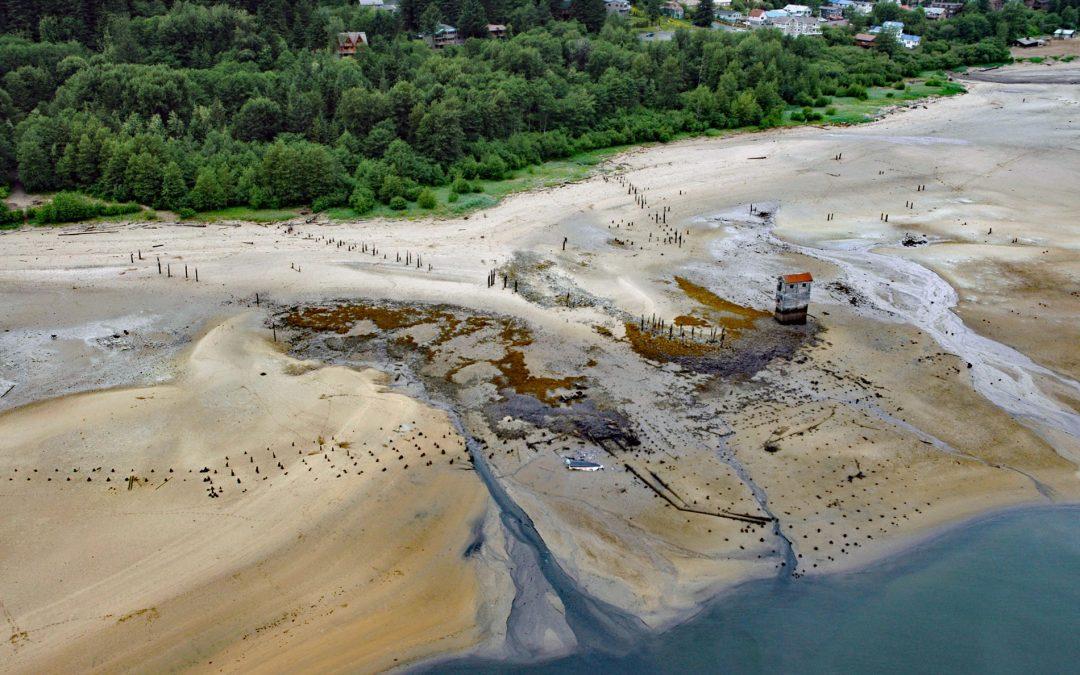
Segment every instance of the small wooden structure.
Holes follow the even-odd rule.
[[[338,57],[354,56],[360,47],[366,47],[369,43],[365,32],[343,32],[338,34],[337,45]]]
[[[865,48],[870,48],[874,46],[876,41],[876,35],[864,33],[859,33],[854,36],[854,41],[856,45]]]
[[[812,275],[807,272],[778,276],[775,299],[776,299],[774,316],[777,322],[784,324],[805,324],[810,297],[812,281]]]

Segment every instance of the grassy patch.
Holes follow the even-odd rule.
[[[192,220],[210,222],[225,220],[237,220],[253,222],[274,222],[291,219],[300,215],[300,208],[268,209],[257,209],[247,206],[235,206],[222,209],[198,213]]]
[[[872,87],[867,89],[867,99],[842,96],[833,97],[828,106],[813,109],[824,117],[819,123],[838,124],[856,124],[870,121],[885,107],[899,104],[904,102],[939,96],[950,96],[966,91],[961,84],[947,81],[942,73],[939,78],[936,73],[906,81],[906,89],[900,90],[890,87]],[[805,122],[791,119],[792,113],[799,112],[801,108],[793,106],[784,112],[784,125],[799,125]]]
[[[450,202],[450,188],[446,185],[431,188],[437,200],[437,206],[432,209],[423,209],[414,202],[409,202],[405,210],[393,210],[388,205],[380,203],[372,210],[362,215],[347,207],[332,208],[324,212],[331,220],[355,220],[361,218],[377,218],[414,219],[435,216],[458,216],[493,206],[509,195],[534,189],[555,186],[585,178],[592,167],[624,149],[628,146],[619,146],[586,152],[567,159],[551,161],[515,171],[507,178],[500,180],[479,180],[471,181],[481,187],[482,192],[459,195],[457,202]]]

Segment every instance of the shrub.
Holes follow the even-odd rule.
[[[418,196],[417,201],[419,207],[426,209],[432,209],[436,207],[437,203],[436,197],[433,191],[425,187]]]
[[[834,106],[830,106],[825,109],[825,114],[830,116],[835,115],[836,115],[837,111],[836,107]]]
[[[178,210],[178,216],[182,219],[187,219],[191,218],[195,216],[197,212],[193,209],[189,207],[184,207]]]
[[[868,97],[868,93],[865,86],[857,84],[851,84],[846,88],[845,93],[846,96],[862,100],[866,100]]]
[[[0,227],[10,227],[22,223],[24,216],[24,211],[17,209],[13,210],[8,207],[6,203],[0,200]]]
[[[459,193],[451,191],[449,194],[447,199],[448,203],[455,203],[460,199]]]
[[[348,200],[344,191],[336,191],[333,193],[317,197],[312,204],[313,211],[320,212],[333,207],[342,206],[346,204]]]
[[[804,121],[805,117],[801,110],[796,110],[791,113],[791,120],[799,122]]]
[[[395,196],[390,200],[389,205],[391,209],[399,211],[407,208],[407,203],[403,196]]]
[[[366,213],[373,209],[376,203],[375,196],[371,189],[364,185],[357,185],[350,197],[349,202],[350,207],[356,212],[361,214]]]
[[[467,194],[472,191],[472,187],[470,183],[462,177],[457,177],[451,185],[451,192],[461,194]]]
[[[64,191],[56,194],[50,202],[38,208],[32,215],[36,224],[46,224],[81,221],[101,216],[113,216],[139,212],[142,208],[137,204],[132,203],[116,204],[105,204],[91,199],[82,194]]]

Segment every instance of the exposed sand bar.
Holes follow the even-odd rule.
[[[443,414],[383,389],[380,375],[293,361],[253,331],[253,316],[241,316],[212,328],[187,355],[174,383],[77,395],[40,403],[0,416],[4,451],[0,459],[6,479],[0,498],[6,517],[0,525],[2,598],[11,639],[5,638],[5,670],[32,672],[79,669],[155,671],[179,668],[242,670],[378,670],[425,655],[476,644],[486,613],[478,608],[482,555],[467,559],[462,555],[489,508],[486,492],[474,475],[447,464],[462,457],[462,442]],[[439,460],[429,466],[420,453]]]

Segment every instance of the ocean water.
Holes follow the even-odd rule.
[[[1080,506],[1057,506],[1003,512],[953,529],[895,557],[857,572],[820,577],[748,583],[718,598],[698,617],[669,631],[644,637],[633,651],[619,655],[590,651],[532,666],[458,661],[446,670],[476,672],[609,673],[1080,673]]]

